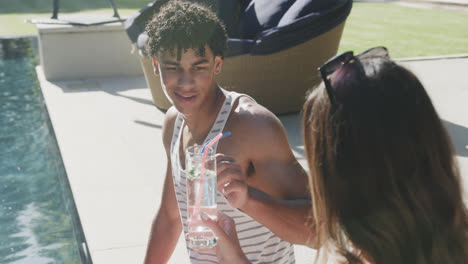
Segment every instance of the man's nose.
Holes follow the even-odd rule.
[[[180,74],[179,78],[178,83],[180,86],[189,86],[194,84],[194,80],[193,75],[190,71],[182,71]]]

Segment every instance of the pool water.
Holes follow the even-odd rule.
[[[38,60],[34,48],[35,39],[30,38],[20,39],[0,39],[0,263],[18,264],[75,263],[91,263],[83,234],[58,147],[39,85],[35,71]]]

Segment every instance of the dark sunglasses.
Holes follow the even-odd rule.
[[[365,76],[365,72],[363,67],[359,60],[365,58],[380,57],[389,58],[388,50],[384,47],[375,47],[367,50],[355,56],[352,51],[345,52],[335,56],[330,59],[318,68],[322,79],[324,83],[329,97],[332,103],[336,103],[336,93],[331,85],[331,75],[337,70],[346,64],[353,63],[361,75],[361,76]]]

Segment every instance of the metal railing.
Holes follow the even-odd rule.
[[[53,13],[51,19],[58,19],[59,5],[59,0],[53,0]],[[120,17],[117,10],[117,7],[114,1],[112,0],[108,0],[108,1],[111,5],[114,11],[114,13],[113,17],[120,19]]]

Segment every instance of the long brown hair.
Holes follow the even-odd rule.
[[[365,84],[353,80],[353,75],[343,66],[333,77],[332,84],[334,88],[357,94],[351,97],[354,102],[331,103],[323,83],[308,96],[303,109],[303,136],[310,173],[309,181],[313,202],[313,210],[318,242],[322,247],[318,255],[326,255],[331,252],[346,257],[349,263],[363,263],[351,250],[351,245],[362,250],[370,261],[379,264],[392,263],[468,263],[468,213],[464,203],[459,170],[456,164],[454,150],[448,135],[423,86],[411,72],[386,58],[370,58],[361,60],[365,73]]]

